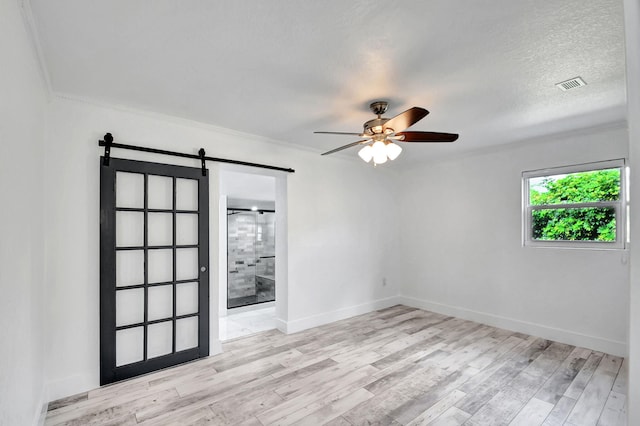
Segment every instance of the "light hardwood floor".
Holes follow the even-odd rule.
[[[253,425],[462,425],[625,425],[626,364],[622,358],[400,305],[291,335],[272,330],[226,343],[222,354],[50,403],[46,425],[151,425],[230,424]]]

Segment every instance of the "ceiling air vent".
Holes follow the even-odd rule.
[[[576,77],[556,84],[557,87],[564,91],[587,85],[586,84],[586,82],[580,77]]]

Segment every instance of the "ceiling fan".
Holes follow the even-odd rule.
[[[375,101],[368,106],[377,117],[364,123],[364,129],[362,133],[316,131],[315,134],[326,134],[358,136],[363,139],[320,154],[327,155],[355,146],[365,145],[357,154],[366,162],[373,160],[374,165],[385,163],[387,159],[395,160],[403,149],[394,142],[426,142],[430,143],[447,142],[452,142],[458,139],[458,134],[434,132],[410,131],[404,131],[430,113],[425,108],[413,107],[391,118],[383,118],[382,116],[387,110],[389,104],[385,101]]]

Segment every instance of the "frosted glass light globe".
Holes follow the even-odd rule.
[[[402,148],[398,145],[392,142],[391,142],[386,145],[386,153],[389,159],[391,160],[395,160],[400,154],[402,150]]]
[[[372,152],[375,160],[375,157],[379,157],[383,155],[386,157],[387,153],[386,152],[386,147],[384,142],[381,141],[377,141],[373,143],[372,148]]]
[[[382,153],[381,155],[374,155],[373,160],[375,164],[381,164],[386,162],[387,161],[387,157],[386,153]]]
[[[371,146],[370,145],[366,145],[360,150],[359,150],[358,154],[362,160],[363,160],[368,163],[369,162],[370,162],[373,157],[373,150]]]

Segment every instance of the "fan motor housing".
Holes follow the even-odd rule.
[[[383,133],[383,125],[390,119],[384,118],[378,118],[367,121],[364,125],[364,133],[371,135]],[[387,131],[386,133],[392,133]]]

